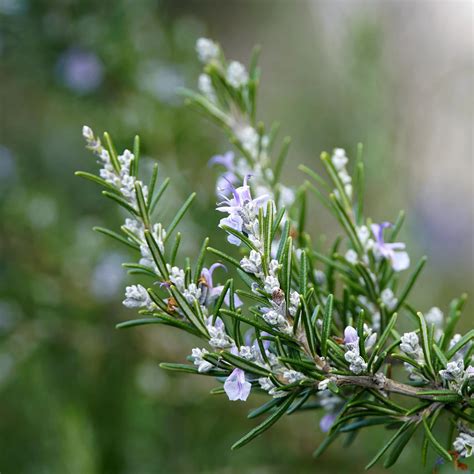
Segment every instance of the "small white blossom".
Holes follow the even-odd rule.
[[[337,171],[340,171],[344,169],[348,162],[348,158],[347,158],[345,150],[341,148],[335,148],[331,160],[333,164]]]
[[[169,279],[174,286],[180,291],[183,292],[185,288],[185,275],[184,270],[176,266],[171,267],[170,265],[167,265],[169,274]]]
[[[244,66],[240,63],[236,61],[232,61],[229,65],[227,69],[227,82],[233,87],[237,89],[247,84],[248,80],[248,74]]]
[[[423,354],[422,349],[420,345],[418,336],[416,332],[409,332],[402,335],[401,340],[400,349],[408,355],[414,358],[418,362],[423,362]]]
[[[201,296],[201,290],[195,283],[191,283],[188,287],[184,289],[183,294],[189,304],[190,302],[191,306],[196,301],[198,301]]]
[[[290,294],[290,305],[288,310],[291,316],[295,316],[297,312],[300,302],[300,295],[299,293],[295,291],[291,291]]]
[[[454,450],[463,458],[468,458],[473,454],[474,450],[474,437],[472,434],[465,432],[461,432],[456,438],[453,443]]]
[[[280,284],[278,278],[270,275],[265,278],[264,283],[264,289],[266,293],[272,294],[276,291],[280,289]]]
[[[324,272],[320,270],[315,270],[314,275],[315,279],[317,284],[322,285],[324,285],[326,282],[326,276]]]
[[[354,265],[357,263],[358,259],[358,255],[356,251],[352,249],[350,249],[346,252],[345,256],[346,262],[347,260],[350,264]]]
[[[262,261],[260,253],[252,249],[248,257],[244,257],[240,262],[241,267],[247,272],[250,273],[257,274],[261,273],[261,267]]]
[[[215,92],[210,76],[206,74],[200,74],[198,81],[198,88],[201,93],[208,99],[212,102],[216,102],[216,96]]]
[[[201,349],[197,348],[193,348],[191,357],[193,358],[193,362],[198,368],[198,372],[203,373],[209,371],[213,366],[212,364],[204,359],[202,357],[210,352],[205,348]]]
[[[443,312],[437,307],[432,307],[425,315],[425,320],[428,324],[432,324],[437,328],[443,327],[442,326],[444,318]]]
[[[398,302],[398,300],[395,296],[393,292],[390,288],[385,288],[381,293],[381,298],[382,302],[389,310],[393,310],[396,306]]]
[[[291,384],[299,381],[304,379],[305,377],[303,374],[297,371],[293,370],[287,370],[283,372],[283,376],[288,383]]]
[[[219,55],[219,47],[216,43],[209,39],[205,38],[199,38],[196,43],[196,49],[198,56],[199,60],[204,63],[208,63],[214,59],[217,59]]]
[[[126,287],[125,294],[126,298],[123,302],[124,306],[131,308],[142,308],[153,309],[154,305],[146,289],[141,285],[134,285]]]

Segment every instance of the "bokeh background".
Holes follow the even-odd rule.
[[[182,86],[194,87],[200,67],[193,52],[196,38],[205,35],[221,41],[229,57],[245,62],[254,43],[263,45],[260,117],[266,121],[279,120],[293,142],[283,181],[296,185],[302,178],[295,166],[301,162],[319,168],[318,153],[342,145],[352,157],[358,141],[364,142],[368,172],[367,207],[374,220],[394,219],[400,208],[409,211],[403,235],[415,260],[425,253],[431,258],[412,299],[423,312],[435,304],[445,310],[450,299],[474,288],[473,213],[473,3],[468,1],[296,1],[121,0],[99,2],[83,0],[0,0],[0,472],[6,473],[129,474],[166,473],[359,473],[385,433],[373,427],[347,450],[338,442],[318,461],[310,455],[322,438],[314,413],[293,415],[240,452],[230,452],[230,444],[254,425],[245,418],[247,409],[263,401],[254,394],[245,405],[207,394],[214,385],[210,379],[166,373],[158,368],[159,361],[183,361],[195,341],[164,327],[116,331],[113,325],[134,316],[119,303],[128,279],[120,264],[133,256],[90,229],[94,225],[120,226],[123,216],[99,195],[98,187],[74,177],[74,170],[95,170],[94,159],[82,148],[81,125],[111,132],[121,147],[130,146],[135,133],[140,132],[145,155],[160,162],[161,177],[170,176],[174,184],[161,212],[170,216],[191,188],[199,192],[196,203],[183,228],[187,252],[193,252],[208,232],[216,244],[224,242],[216,227],[214,176],[205,165],[211,155],[228,149],[224,139],[213,126],[185,108],[175,89]],[[419,465],[419,444],[413,442],[392,472],[408,474],[432,471]],[[336,228],[323,208],[311,205],[310,223],[313,234],[332,236]],[[464,330],[474,326],[470,302],[463,321]]]

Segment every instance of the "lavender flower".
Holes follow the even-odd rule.
[[[215,263],[208,268],[203,268],[201,272],[201,283],[200,287],[202,291],[200,301],[204,306],[208,306],[214,302],[221,294],[224,288],[224,285],[220,285],[214,286],[213,279],[213,273],[215,269],[220,267],[226,269],[224,265],[220,263]],[[234,294],[234,304],[236,308],[242,305],[242,302],[238,296],[239,295]],[[230,304],[230,297],[228,291],[224,298],[224,302],[228,307]]]
[[[268,196],[261,196],[255,199],[252,199],[249,185],[247,184],[249,176],[245,176],[243,185],[237,188],[232,188],[232,197],[230,198],[223,196],[224,200],[217,206],[217,211],[229,213],[228,217],[221,219],[219,226],[227,226],[237,231],[245,233],[257,244],[258,226],[258,210],[268,200]],[[240,245],[240,239],[232,235],[228,235],[228,241],[235,245]]]
[[[251,383],[246,380],[244,371],[236,367],[232,372],[227,378],[224,384],[224,389],[230,401],[234,401],[239,400],[246,401],[250,393],[251,389]]]
[[[346,360],[350,364],[349,368],[354,374],[359,374],[367,370],[367,364],[364,360],[360,354],[359,341],[359,337],[356,329],[351,326],[347,326],[344,331],[344,344],[348,350],[346,352],[344,356]]]
[[[375,241],[373,248],[374,255],[389,260],[394,271],[398,272],[407,269],[411,263],[407,252],[403,251],[406,247],[404,243],[397,242],[393,243],[386,243],[384,240],[383,232],[385,228],[390,227],[392,224],[388,222],[384,222],[380,224],[372,224],[371,227],[372,232],[376,240]]]

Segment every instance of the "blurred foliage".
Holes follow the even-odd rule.
[[[195,39],[204,34],[216,35],[233,54],[249,50],[253,42],[264,42],[263,115],[281,119],[296,141],[287,175],[289,182],[296,182],[295,164],[336,145],[354,150],[358,140],[368,142],[369,178],[375,199],[368,206],[379,212],[386,205],[395,212],[399,188],[387,189],[386,182],[398,174],[390,152],[394,139],[390,131],[395,119],[382,51],[383,34],[378,25],[357,14],[350,22],[336,61],[318,31],[323,19],[314,27],[305,2],[276,2],[272,10],[266,2],[217,2],[130,0],[99,2],[72,0],[0,0],[0,306],[0,471],[7,473],[204,473],[361,472],[367,451],[374,452],[369,435],[359,438],[349,452],[337,445],[315,466],[310,454],[322,438],[314,418],[299,415],[280,424],[263,438],[237,454],[229,451],[230,444],[249,428],[244,406],[207,394],[213,382],[161,372],[156,362],[183,359],[193,345],[191,340],[168,329],[116,332],[113,325],[129,316],[119,302],[127,279],[120,265],[124,250],[92,232],[92,225],[118,226],[121,219],[100,197],[96,188],[72,176],[75,170],[94,166],[83,146],[80,130],[83,124],[111,131],[121,147],[130,147],[133,134],[140,132],[145,153],[160,160],[162,175],[172,176],[174,196],[186,195],[191,187],[199,196],[184,236],[190,252],[197,244],[190,235],[201,235],[215,224],[213,178],[205,163],[214,152],[223,151],[213,128],[184,108],[175,88],[195,83],[199,69],[194,52]],[[332,232],[326,215],[315,209],[314,231]],[[417,473],[421,470],[407,455],[394,472]],[[444,301],[462,290],[455,281],[443,286]],[[428,301],[439,285],[426,286],[422,301]],[[290,39],[285,32],[299,24],[298,32]],[[437,268],[437,279],[443,279],[443,268]],[[309,54],[314,61],[304,68]],[[372,436],[383,435],[373,428]],[[218,232],[212,239],[224,239]],[[244,25],[249,32],[242,38]]]

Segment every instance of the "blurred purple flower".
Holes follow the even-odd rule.
[[[411,263],[407,252],[405,252],[405,244],[400,242],[389,243],[385,243],[383,233],[385,228],[393,226],[388,222],[384,222],[380,224],[372,224],[371,229],[376,240],[374,244],[374,252],[391,262],[392,268],[396,271],[401,271],[407,269]]]
[[[63,53],[59,59],[57,65],[57,71],[60,78],[66,87],[78,93],[83,94],[91,92],[99,87],[103,79],[104,72],[102,63],[95,53],[73,47]]]
[[[335,413],[328,413],[321,418],[320,423],[320,428],[324,433],[328,432],[331,428],[337,416]]]

